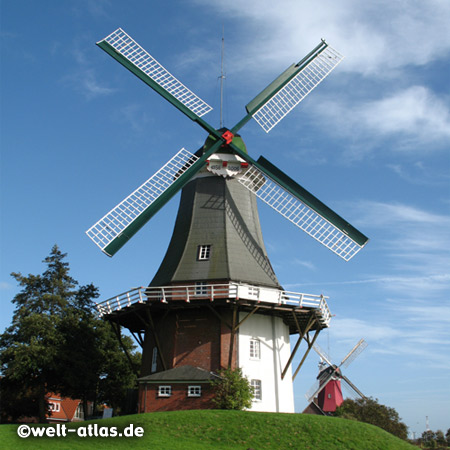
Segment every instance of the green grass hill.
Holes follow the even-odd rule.
[[[281,414],[233,411],[203,410],[153,413],[118,417],[114,418],[67,425],[68,429],[91,426],[91,434],[95,433],[95,424],[97,424],[97,433],[100,434],[100,427],[117,427],[117,432],[124,432],[127,426],[130,431],[130,426],[143,428],[143,437],[88,437],[78,436],[76,432],[67,433],[67,437],[31,437],[24,439],[17,436],[18,425],[0,425],[0,449],[13,450],[24,448],[49,450],[54,449],[63,450],[92,449],[162,449],[166,450],[211,449],[255,449],[274,449],[349,450],[412,450],[417,448],[374,426],[345,419],[297,414]],[[86,427],[83,432],[89,433]]]

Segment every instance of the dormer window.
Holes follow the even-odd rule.
[[[200,261],[210,260],[211,250],[211,246],[210,244],[207,244],[203,245],[199,245],[198,248],[198,252],[197,259]]]
[[[49,402],[49,410],[53,412],[59,412],[60,410],[60,404],[55,402]]]

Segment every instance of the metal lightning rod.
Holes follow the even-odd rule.
[[[226,78],[224,74],[224,28],[223,26],[222,34],[222,38],[221,59],[221,74],[219,78],[220,78],[220,128],[224,127],[223,126],[223,83],[225,78]]]

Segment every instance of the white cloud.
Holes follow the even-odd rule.
[[[363,2],[356,0],[343,0],[339,2],[324,0],[317,8],[317,2],[310,0],[299,2],[295,0],[282,0],[275,2],[268,0],[249,0],[245,2],[238,0],[197,0],[197,3],[205,7],[213,8],[236,20],[245,18],[246,24],[245,30],[249,54],[243,55],[248,62],[249,55],[258,64],[270,62],[285,62],[295,56],[291,49],[306,50],[325,37],[330,43],[347,56],[347,61],[342,70],[383,78],[392,76],[398,69],[408,65],[422,65],[440,58],[450,50],[450,28],[448,24],[450,16],[450,3],[446,0],[430,0],[425,3],[419,0],[407,0],[403,2],[393,2],[389,0],[380,0],[376,2]]]
[[[382,150],[380,143],[390,140],[389,149],[399,152],[426,154],[448,148],[448,143],[450,139],[450,106],[440,97],[424,86],[413,86],[398,90],[390,95],[374,100],[370,100],[363,103],[350,97],[342,98],[337,101],[322,101],[313,103],[313,111],[316,115],[334,125],[333,129],[343,138],[351,142],[357,142],[351,146],[347,156],[359,158],[374,149]]]
[[[289,64],[297,61],[323,38],[345,55],[345,59],[333,75],[334,83],[341,84],[342,91],[335,90],[334,98],[340,97],[337,104],[316,94],[315,102],[309,103],[321,122],[328,121],[335,137],[346,139],[346,157],[352,160],[364,157],[375,148],[379,150],[385,147],[386,138],[390,140],[389,148],[408,152],[427,153],[445,147],[450,137],[450,108],[440,94],[423,85],[425,80],[412,82],[410,76],[412,69],[441,60],[446,60],[450,51],[450,3],[446,0],[431,0],[425,3],[419,0],[363,2],[357,0],[323,1],[320,8],[311,0],[302,1],[284,0],[277,2],[266,0],[251,0],[244,2],[237,0],[196,0],[202,7],[212,8],[233,19],[236,24],[232,39],[233,63],[231,69],[243,71],[242,82],[251,81],[252,86],[263,85],[269,76],[274,76]],[[355,99],[361,92],[365,95],[384,91],[383,97],[362,103]],[[338,78],[338,74],[345,72],[345,77]],[[356,82],[350,74],[357,74]]]
[[[13,287],[10,283],[6,282],[0,282],[0,289],[1,291],[5,290],[9,290],[13,288]]]
[[[93,17],[102,19],[105,18],[109,19],[110,15],[109,10],[112,8],[110,0],[87,0],[86,5],[87,3],[87,10]]]
[[[377,341],[378,343],[390,341],[392,339],[401,335],[401,331],[397,328],[386,324],[371,322],[359,319],[351,318],[338,318],[333,318],[333,327],[331,331],[334,337],[340,341],[351,342],[356,342],[363,337],[367,342],[372,341]]]
[[[375,251],[383,251],[385,262],[385,269],[401,275],[395,282],[388,285],[392,291],[407,293],[416,298],[431,293],[443,292],[450,289],[450,255],[448,251],[450,247],[450,215],[439,214],[412,206],[396,202],[369,202],[361,202],[357,207],[359,211],[358,225],[362,226],[367,229],[372,229],[374,234],[380,236],[376,244]]]
[[[115,90],[104,86],[99,83],[95,74],[92,70],[86,70],[79,73],[79,78],[81,82],[81,85],[85,90],[86,95],[90,98],[98,96],[108,95],[114,92]]]
[[[150,119],[147,114],[140,105],[136,104],[129,104],[121,108],[115,116],[116,120],[122,122],[128,123],[134,132],[141,132],[147,130],[147,127],[150,122]]]
[[[426,226],[434,225],[440,228],[445,228],[450,227],[450,217],[444,215],[432,213],[415,207],[397,202],[392,203],[371,201],[360,202],[357,207],[359,211],[359,223],[369,226],[376,227],[389,227],[402,224],[411,226],[415,224]]]
[[[415,303],[411,304],[398,302],[394,305],[388,303],[383,305],[383,313],[370,319],[342,318],[333,318],[332,326],[330,333],[334,341],[343,345],[354,345],[362,336],[369,345],[368,351],[372,353],[405,357],[409,360],[411,365],[426,364],[432,367],[450,369],[450,363],[447,357],[449,343],[447,338],[450,321],[450,308],[437,305],[430,305]]]
[[[62,82],[73,89],[80,92],[89,100],[96,97],[113,94],[116,90],[100,84],[98,81],[95,71],[91,69],[80,67],[72,73],[63,77]]]
[[[305,261],[298,258],[295,258],[293,262],[293,264],[302,266],[310,270],[315,270],[317,269],[315,265],[311,262],[309,261]]]
[[[421,142],[429,142],[446,139],[447,143],[450,138],[450,111],[449,106],[428,89],[422,86],[412,86],[393,95],[361,106],[357,114],[358,121],[363,121],[366,129],[385,135],[400,133],[409,135],[411,140],[414,137]]]

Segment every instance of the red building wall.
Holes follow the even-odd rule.
[[[174,310],[153,315],[155,330],[166,366],[166,370],[181,366],[188,365],[215,372],[228,366],[231,334],[230,328],[224,323],[207,307]],[[149,375],[154,372],[151,367],[153,350],[156,346],[155,334],[150,330],[146,334],[144,346],[141,376]],[[219,312],[227,322],[231,324],[231,313],[229,309]],[[232,367],[236,367],[236,336],[233,347],[233,354]],[[164,370],[160,356],[158,358],[156,372]]]
[[[155,383],[141,384],[139,390],[139,413],[162,411],[186,410],[199,409],[212,409],[216,406],[212,403],[213,393],[209,383],[178,383],[162,382],[158,384]],[[188,386],[201,385],[202,391],[200,397],[188,397]],[[173,394],[169,397],[158,397],[159,385],[171,386]]]
[[[339,407],[344,401],[341,388],[341,384],[339,380],[330,380],[327,384],[323,390],[319,394],[318,399],[318,403],[324,412],[335,412],[337,407]]]

